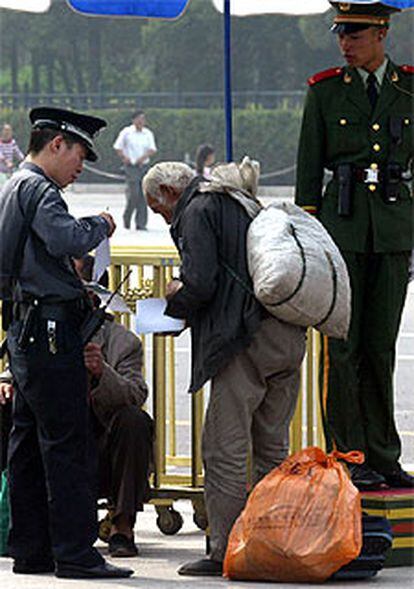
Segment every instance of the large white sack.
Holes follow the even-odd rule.
[[[351,309],[351,289],[346,265],[337,247],[326,230],[318,220],[292,203],[285,202],[272,204],[260,211],[249,227],[247,238],[248,264],[254,287],[256,297],[273,315],[284,321],[304,326],[313,326],[324,334],[336,338],[345,339],[348,333]]]

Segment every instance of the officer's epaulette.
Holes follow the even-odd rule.
[[[341,75],[343,71],[341,67],[334,67],[336,68],[331,68],[320,72],[315,74],[308,79],[308,83],[311,87],[312,86],[324,80],[330,79]]]
[[[404,73],[410,74],[414,74],[414,66],[410,65],[401,65],[400,68]]]

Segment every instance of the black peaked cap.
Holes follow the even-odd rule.
[[[35,107],[30,111],[29,116],[33,129],[46,128],[56,129],[69,134],[80,140],[87,147],[87,159],[95,162],[98,158],[93,140],[101,129],[105,127],[107,123],[104,119],[67,110],[51,107]]]

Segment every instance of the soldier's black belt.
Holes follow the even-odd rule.
[[[383,182],[384,175],[381,169],[364,168],[353,168],[353,175],[356,182],[360,182],[370,184],[375,184]]]
[[[397,167],[389,167],[387,172],[380,168],[373,169],[371,168],[366,168],[351,166],[351,174],[354,181],[369,184],[381,184],[392,174],[391,180],[396,183],[410,180],[410,174]],[[337,170],[335,170],[334,176],[337,180],[338,178]]]
[[[355,184],[359,182],[367,185],[368,189],[373,193],[378,193],[384,202],[391,205],[399,200],[402,185],[411,179],[411,172],[405,172],[398,163],[389,162],[381,168],[373,164],[368,168],[357,167],[351,163],[338,164],[334,171],[334,178],[338,185],[338,215],[342,217],[349,217],[352,213]]]

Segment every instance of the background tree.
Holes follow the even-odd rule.
[[[76,94],[162,92],[220,92],[223,85],[223,19],[208,0],[192,0],[183,17],[173,22],[146,19],[86,17],[71,10],[64,0],[54,0],[47,14],[32,14],[0,9],[0,91],[16,94],[20,92]],[[294,90],[305,88],[307,77],[315,71],[336,65],[342,61],[336,46],[336,37],[329,32],[332,13],[322,15],[302,17],[271,15],[232,19],[233,31],[232,45],[234,89],[247,91]],[[395,60],[403,62],[413,59],[412,33],[414,25],[414,11],[394,17],[389,45]]]

